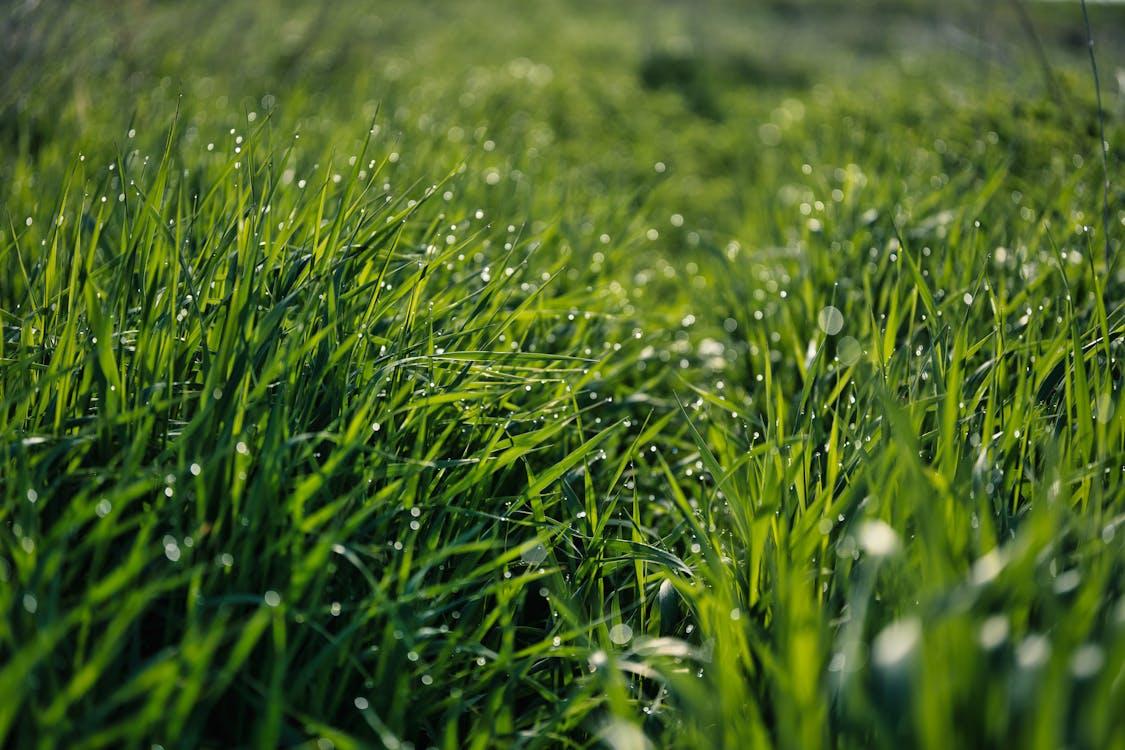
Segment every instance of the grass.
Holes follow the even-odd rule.
[[[1125,429],[1121,350],[1125,335],[1121,94],[1103,76],[1110,223],[1104,221],[1098,115],[1078,6],[1030,7],[1049,73],[1012,7],[795,4],[748,11],[720,1],[703,5],[422,3],[406,8],[262,2],[5,5],[5,80],[0,86],[0,613],[0,743],[15,747],[931,747],[1125,747]],[[1121,62],[1121,11],[1090,6],[1103,71]]]

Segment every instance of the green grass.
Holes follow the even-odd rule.
[[[1103,224],[1097,111],[1078,5],[1031,9],[1051,70],[1045,74],[1013,6],[773,4],[750,12],[734,4],[536,3],[305,4],[285,2],[4,4],[0,152],[0,744],[15,747],[612,747],[1125,747],[1125,266],[1118,259],[1125,216],[1121,11],[1091,6],[1105,105],[1111,221]]]

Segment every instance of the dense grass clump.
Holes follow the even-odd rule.
[[[0,139],[0,743],[17,747],[796,747],[1125,746],[1125,267],[1118,258],[1124,223],[1122,93],[1107,87],[1097,108],[1079,10],[797,2],[746,12],[733,4],[419,3],[412,7],[283,2],[109,3],[5,5]],[[1091,7],[1103,67],[1120,63],[1121,13]]]

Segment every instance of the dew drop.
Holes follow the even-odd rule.
[[[625,645],[633,638],[633,632],[630,626],[624,623],[620,623],[612,627],[609,632],[609,637],[612,642],[618,645]]]
[[[842,330],[844,323],[843,315],[839,309],[831,305],[823,308],[818,315],[818,325],[827,335],[836,335]]]

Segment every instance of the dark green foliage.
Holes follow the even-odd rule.
[[[1031,10],[1047,46],[1052,92],[1014,13],[975,5],[799,3],[746,10],[732,3],[299,3],[291,2],[107,3],[6,4],[0,126],[0,744],[16,747],[924,747],[1125,745],[1125,373],[1121,95],[1105,90],[1112,223],[1101,221],[1102,168],[1086,54],[1060,43],[1075,23],[1061,8]],[[1121,13],[1094,10],[1104,69],[1120,67]]]

